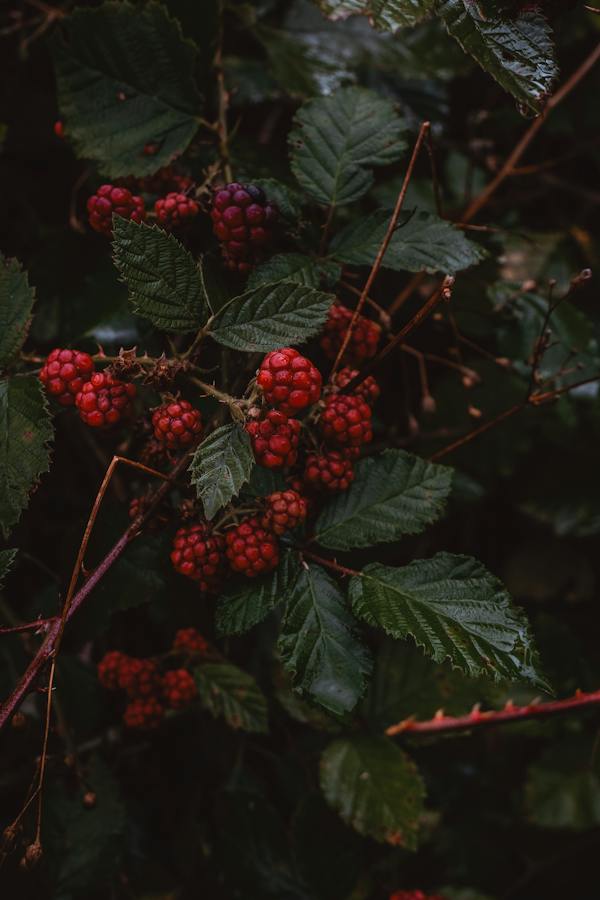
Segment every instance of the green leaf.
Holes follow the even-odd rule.
[[[375,27],[395,31],[401,27],[412,26],[419,23],[431,13],[436,0],[318,0],[318,4],[325,14],[334,21],[358,14],[367,15]]]
[[[390,164],[400,158],[406,146],[403,136],[404,124],[397,115],[393,104],[362,88],[351,87],[339,90],[333,95],[312,100],[300,108],[295,119],[295,128],[289,136],[292,171],[306,193],[316,201],[325,205],[341,205],[355,201],[367,192],[373,181],[371,168]]]
[[[386,737],[359,736],[335,741],[327,747],[321,758],[320,778],[321,788],[327,801],[338,813],[345,822],[361,834],[383,842],[413,850],[417,848],[418,824],[423,805],[424,786],[415,764],[405,753]]]
[[[347,492],[341,494],[325,506],[316,523],[315,538],[320,544],[331,549],[344,550],[397,540],[404,535],[420,533],[441,515],[451,489],[452,469],[429,462],[402,450],[388,449],[378,456],[361,460],[356,467],[355,481]]]
[[[250,439],[245,429],[235,422],[218,428],[205,439],[196,450],[190,464],[191,482],[196,488],[197,496],[201,500],[206,518],[210,520],[225,505],[238,494],[243,484],[248,481],[254,463],[254,459]]]
[[[454,273],[477,263],[485,257],[486,251],[467,238],[463,232],[430,212],[420,210],[410,217],[406,216],[394,234],[383,259],[382,267],[397,271]],[[379,210],[369,216],[360,218],[342,230],[331,243],[330,254],[336,261],[357,266],[371,266],[384,239],[393,210]]]
[[[216,341],[225,346],[248,352],[276,350],[284,345],[295,345],[303,343],[318,332],[326,320],[328,311],[334,299],[331,295],[291,282],[263,285],[240,296],[225,310],[211,334]]]
[[[0,550],[0,590],[2,587],[6,576],[12,567],[17,551],[16,549],[9,549],[5,550]]]
[[[207,710],[216,718],[223,717],[231,728],[257,733],[268,733],[268,711],[266,698],[252,677],[231,663],[218,663],[205,663],[195,669],[194,674],[201,704]]]
[[[500,581],[475,559],[442,552],[429,559],[417,560],[402,568],[395,568],[375,563],[369,565],[350,581],[349,596],[354,613],[371,625],[380,627],[392,637],[404,639],[411,636],[427,655],[440,664],[447,658],[454,667],[471,677],[486,676],[495,680],[518,679],[533,681],[543,687],[548,687],[534,668],[535,653],[526,618],[512,603],[508,593]]]
[[[23,271],[19,262],[14,259],[6,259],[0,253],[0,369],[5,368],[22,347],[28,333],[35,296],[35,290],[29,286],[27,273]]]
[[[283,281],[301,284],[313,288],[319,288],[322,278],[329,283],[335,283],[339,278],[341,267],[329,261],[320,261],[299,253],[277,254],[258,267],[252,272],[248,281],[248,289],[255,289],[262,285]]]
[[[253,178],[253,183],[264,191],[268,200],[275,204],[280,215],[284,219],[288,222],[296,226],[301,215],[302,205],[305,201],[301,193],[281,182],[270,178]]]
[[[249,583],[248,579],[227,590],[219,598],[215,619],[218,632],[223,635],[241,634],[246,632],[264,619],[272,609],[287,599],[289,592],[293,588],[299,572],[299,562],[297,554],[291,551],[283,552],[278,567],[274,572]]]
[[[135,312],[150,320],[154,326],[164,331],[184,333],[198,330],[207,320],[209,309],[201,269],[174,236],[157,227],[135,222],[114,216],[114,238],[113,243],[115,264],[129,288],[129,296]]]
[[[597,765],[594,765],[595,756],[594,749],[589,741],[575,735],[563,739],[547,749],[539,761],[529,769],[525,793],[528,817],[533,824],[542,828],[568,830],[574,832],[597,828],[600,824],[600,779]]]
[[[95,9],[78,9],[60,22],[62,34],[53,38],[52,47],[56,70],[60,109],[80,155],[95,160],[104,174],[112,178],[128,175],[148,175],[169,163],[186,149],[197,131],[201,100],[195,85],[194,72],[198,57],[195,45],[182,37],[179,23],[170,17],[162,5],[151,3],[141,6],[123,2],[107,2]],[[146,144],[152,145],[155,151],[152,155],[143,153]]]
[[[0,528],[6,537],[27,505],[30,492],[37,486],[41,475],[49,470],[50,454],[48,444],[53,439],[53,429],[45,394],[38,378],[32,376],[18,376],[0,381]]]
[[[290,593],[279,639],[279,648],[285,669],[291,674],[294,686],[299,692],[308,694],[325,708],[337,714],[352,710],[364,692],[371,669],[371,657],[357,637],[356,624],[347,607],[345,599],[337,583],[320,567],[311,565],[302,569]]]
[[[471,56],[506,90],[525,106],[536,112],[540,112],[558,74],[551,29],[544,17],[538,12],[524,12],[515,19],[485,18],[476,4],[468,0],[436,0],[436,12],[442,19],[448,31]]]

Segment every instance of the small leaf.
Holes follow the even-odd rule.
[[[429,559],[417,560],[402,568],[395,568],[374,563],[367,566],[360,575],[351,579],[349,591],[350,600],[355,614],[371,625],[383,628],[386,633],[395,638],[413,637],[426,654],[440,664],[448,658],[453,666],[471,677],[486,676],[495,680],[518,679],[533,681],[543,687],[548,687],[534,668],[536,655],[526,619],[512,603],[509,594],[499,580],[475,559],[442,552]]]
[[[73,139],[80,155],[98,162],[102,172],[112,178],[128,175],[149,175],[168,164],[185,150],[197,131],[201,100],[195,85],[194,72],[198,57],[196,46],[182,37],[179,23],[170,17],[160,3],[150,3],[141,7],[127,2],[107,2],[95,9],[77,9],[70,15],[61,19],[61,34],[54,37],[52,47],[57,77],[60,110],[68,125],[69,137]],[[152,145],[153,153],[143,153],[146,145]]]
[[[358,638],[356,624],[347,607],[345,599],[336,582],[320,567],[311,565],[302,569],[289,597],[279,640],[279,648],[285,669],[292,675],[293,685],[299,692],[308,694],[325,708],[337,714],[352,710],[364,692],[371,669],[371,657]]]
[[[2,588],[6,575],[7,575],[12,567],[17,551],[16,549],[8,549],[6,550],[0,550],[0,588]]]
[[[328,310],[334,299],[331,295],[291,282],[281,282],[277,284],[267,284],[245,293],[237,298],[224,312],[211,332],[214,339],[221,344],[239,350],[249,352],[274,350],[284,345],[299,345],[318,332],[326,320]]]
[[[22,347],[28,333],[35,296],[35,290],[29,286],[27,275],[22,269],[18,261],[14,259],[5,259],[0,253],[0,370],[7,366]]]
[[[53,430],[45,394],[38,379],[32,375],[16,377],[0,381],[0,528],[6,536],[28,504],[29,494],[37,485],[41,474],[49,470],[50,453],[47,445],[53,439]]]
[[[405,451],[389,449],[378,456],[365,459],[357,463],[355,480],[349,490],[326,505],[317,521],[315,539],[325,547],[341,550],[370,546],[377,543],[395,541],[404,535],[420,533],[441,515],[451,488],[452,470],[446,467],[430,463]]]
[[[302,187],[314,200],[325,205],[341,205],[355,201],[368,191],[373,181],[371,168],[387,165],[399,159],[406,147],[403,136],[404,124],[395,111],[393,104],[362,88],[350,87],[339,90],[331,96],[313,99],[300,108],[295,119],[296,128],[290,133],[291,159],[292,171]]]
[[[304,285],[309,287],[318,288],[322,279],[331,284],[338,282],[341,269],[337,264],[329,261],[320,261],[299,253],[288,253],[286,254],[278,254],[259,266],[252,272],[248,281],[248,289],[254,289],[264,284],[275,283],[283,280]]]
[[[402,750],[386,737],[358,736],[335,741],[327,747],[321,758],[320,781],[325,798],[347,824],[363,835],[372,837],[376,840],[413,850],[417,848],[418,824],[423,805],[424,786],[415,764]]]
[[[203,441],[194,453],[189,469],[192,483],[196,488],[197,496],[201,500],[206,518],[210,520],[226,504],[238,494],[243,484],[248,481],[254,462],[254,458],[249,437],[244,428],[237,424],[233,423],[218,428]]]
[[[486,256],[486,252],[451,224],[431,213],[420,210],[411,216],[407,216],[395,232],[383,258],[382,267],[398,271],[455,273],[477,263]],[[337,261],[356,266],[371,266],[384,239],[392,213],[392,210],[379,210],[370,216],[362,217],[342,230],[331,243],[330,254]]]
[[[135,312],[150,320],[155,327],[165,331],[182,333],[196,331],[205,323],[208,316],[208,305],[201,271],[190,254],[174,237],[158,227],[140,224],[114,216],[114,261],[128,287],[130,299],[133,304]]]
[[[247,673],[232,664],[225,663],[205,663],[195,669],[194,675],[201,703],[215,718],[224,717],[230,727],[256,733],[268,733],[268,711],[266,698],[252,677]]]
[[[246,632],[264,619],[272,609],[287,599],[289,592],[293,588],[299,572],[299,561],[296,553],[289,551],[283,553],[277,569],[272,573],[251,582],[246,578],[242,584],[237,584],[220,596],[216,612],[216,626],[219,633],[223,635],[241,634]]]
[[[551,29],[544,17],[537,11],[524,12],[515,19],[485,18],[476,4],[469,0],[436,0],[436,12],[442,19],[448,31],[459,43],[498,83],[521,103],[535,112],[540,112],[558,74]]]
[[[401,27],[412,26],[419,23],[431,13],[435,0],[317,0],[319,6],[328,17],[333,20],[343,19],[349,16],[358,14],[367,15],[375,27],[395,31]]]

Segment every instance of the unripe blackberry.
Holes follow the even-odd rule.
[[[296,527],[306,519],[307,511],[307,502],[297,491],[292,490],[274,492],[265,498],[266,509],[261,519],[261,526],[279,536]]]
[[[164,706],[156,696],[149,696],[142,698],[137,698],[131,701],[127,706],[123,715],[123,722],[127,728],[139,730],[149,730],[157,728],[160,724],[164,715]]]
[[[162,443],[169,449],[173,450],[186,448],[195,441],[202,432],[202,422],[200,412],[196,409],[186,400],[179,399],[166,403],[154,411],[152,418],[155,438]]]
[[[359,447],[363,444],[370,442],[372,438],[371,417],[371,408],[362,398],[351,395],[334,395],[327,398],[319,420],[319,424],[323,437],[331,443],[337,444],[343,447]]]
[[[213,198],[211,216],[213,223],[213,232],[220,242],[223,257],[228,268],[241,274],[247,274],[262,257],[265,249],[270,240],[272,227],[277,218],[277,208],[268,201],[262,189],[252,184],[244,185],[234,182],[215,191]]]
[[[207,593],[214,593],[220,589],[225,563],[225,541],[221,535],[213,533],[206,523],[202,522],[180,528],[176,533],[170,558],[176,571],[195,581],[201,591]]]
[[[308,359],[292,348],[282,348],[282,349],[268,353],[262,361],[257,378],[257,383],[262,390],[267,403],[287,414],[291,414],[317,402],[321,397],[322,375]]]
[[[278,565],[279,557],[278,543],[272,532],[268,531],[261,526],[258,518],[253,517],[245,520],[239,525],[227,531],[225,536],[226,542],[226,553],[231,567],[234,571],[242,573],[248,577],[254,577],[272,570]]]
[[[160,686],[160,677],[156,663],[149,659],[126,658],[120,667],[118,679],[118,687],[125,691],[130,698],[148,697],[155,694]]]
[[[126,415],[131,411],[131,403],[136,394],[135,384],[123,382],[113,377],[107,372],[96,372],[91,377],[89,381],[85,382],[75,398],[80,417],[89,427],[100,428],[115,425]]]
[[[187,706],[194,700],[197,695],[197,690],[195,682],[191,674],[185,669],[168,670],[164,675],[163,680],[163,695],[167,706],[173,709],[181,709]]]
[[[352,394],[359,397],[371,406],[376,402],[381,393],[379,385],[373,376],[368,376],[352,390]],[[334,388],[341,389],[345,387],[359,374],[358,370],[348,366],[343,368],[333,375],[332,384]]]
[[[269,410],[258,417],[246,423],[246,430],[250,436],[256,461],[259,465],[269,468],[278,468],[286,466],[292,466],[296,461],[301,425],[299,421],[293,418],[289,418],[282,412],[275,410]]]
[[[109,651],[103,657],[98,664],[97,669],[98,678],[102,686],[110,690],[114,690],[119,689],[121,673],[128,666],[130,659],[128,656],[118,651]]]
[[[376,323],[359,314],[343,357],[345,361],[351,364],[359,365],[376,354],[382,328]],[[324,326],[320,342],[321,347],[328,358],[335,359],[339,351],[353,316],[353,312],[341,304],[335,302],[330,308],[327,321]]]
[[[166,196],[157,200],[154,206],[157,223],[167,230],[173,230],[189,223],[196,217],[199,211],[198,204],[190,197],[185,194],[176,192],[169,192]]]
[[[201,656],[206,656],[208,651],[209,645],[203,635],[194,628],[192,627],[185,629],[179,629],[176,633],[172,646],[172,649],[177,652]]]
[[[47,392],[57,400],[62,406],[71,406],[75,404],[75,397],[94,370],[94,361],[89,354],[75,350],[55,348],[48,356],[39,376]]]
[[[113,214],[139,223],[145,219],[145,208],[143,199],[132,194],[127,188],[119,187],[109,184],[103,184],[87,201],[87,208],[90,224],[92,228],[108,237],[112,237],[112,218]]]
[[[325,450],[320,453],[312,453],[307,456],[304,474],[306,484],[317,489],[321,488],[333,493],[347,490],[354,479],[354,471],[352,463],[342,452],[335,450]]]

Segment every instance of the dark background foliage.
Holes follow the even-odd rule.
[[[271,620],[245,637],[227,639],[222,650],[255,675],[273,703],[269,736],[242,735],[207,715],[182,715],[157,735],[120,739],[110,701],[98,686],[93,665],[106,649],[121,647],[143,656],[164,648],[165,634],[192,623],[214,638],[211,608],[163,564],[173,528],[166,535],[145,538],[117,565],[68,632],[58,668],[59,713],[69,739],[52,738],[42,866],[25,875],[11,856],[0,873],[6,898],[220,898],[350,900],[386,898],[393,889],[415,887],[462,899],[596,898],[600,816],[597,712],[507,727],[452,738],[404,742],[425,778],[427,797],[418,852],[377,844],[344,826],[319,794],[318,759],[330,737],[313,708],[284,715],[291,695],[273,686]],[[415,358],[397,351],[381,366],[376,441],[427,456],[478,423],[520,400],[527,386],[527,361],[542,319],[525,304],[514,314],[502,314],[502,286],[532,281],[532,293],[547,297],[551,278],[559,295],[582,268],[598,268],[600,187],[597,66],[547,121],[521,164],[530,168],[508,179],[477,222],[496,229],[477,236],[490,252],[486,260],[457,280],[452,321],[444,312],[410,337],[415,348],[467,365],[482,379],[472,387],[456,371],[430,361],[427,373],[436,411],[426,411]],[[449,39],[438,19],[392,35],[375,33],[363,18],[330,24],[309,1],[228,3],[223,53],[231,93],[232,160],[236,178],[290,180],[286,140],[300,102],[344,84],[362,84],[397,103],[412,142],[422,119],[430,119],[446,217],[454,221],[507,156],[530,123],[511,98]],[[549,680],[558,696],[599,687],[598,638],[600,401],[594,384],[538,409],[528,409],[446,459],[458,472],[448,515],[427,533],[384,548],[377,559],[400,565],[443,549],[480,558],[527,612]],[[45,353],[56,345],[163,348],[144,320],[133,316],[104,240],[85,226],[84,200],[103,179],[52,130],[59,115],[48,35],[35,34],[44,14],[38,5],[11,1],[2,10],[0,226],[2,252],[20,259],[39,298],[27,349]],[[81,530],[114,447],[114,438],[91,439],[79,421],[58,414],[51,476],[45,476],[9,542],[21,550],[0,606],[0,620],[55,613],[81,539]],[[441,675],[411,647],[370,636],[378,664],[370,697],[370,729],[414,713],[427,718],[439,707],[459,714],[478,701],[494,705],[533,698],[533,689],[468,681],[444,669]],[[22,804],[40,746],[42,719],[35,697],[26,704],[26,725],[3,733],[0,754],[1,821],[8,824]],[[206,96],[206,119],[217,115],[209,65],[218,38],[214,0],[164,0],[202,52],[197,78]],[[550,6],[562,81],[573,72],[599,39],[600,16]],[[572,300],[580,318],[562,321],[562,352],[583,335],[585,373],[598,371],[599,310],[596,278]],[[124,473],[104,505],[91,556],[97,558],[127,523],[125,501],[137,479]],[[6,697],[27,659],[27,647],[15,636],[0,642],[0,694]],[[362,213],[393,204],[405,167],[396,165],[377,170],[374,190],[362,201]],[[428,156],[421,154],[406,205],[434,209]],[[85,779],[99,798],[94,810],[83,809],[70,756],[76,746],[85,759]],[[412,276],[385,271],[372,295],[386,307]],[[201,136],[186,155],[186,167],[199,182],[214,150]],[[401,312],[406,322],[427,296],[428,279]],[[201,250],[211,241],[206,223],[193,232],[192,249]],[[352,554],[354,567],[374,559],[371,550]],[[456,327],[485,352],[456,342]],[[493,362],[498,355],[512,361],[510,369]],[[123,433],[122,452],[136,442]]]

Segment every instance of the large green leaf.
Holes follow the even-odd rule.
[[[462,231],[432,213],[420,210],[411,216],[407,216],[395,232],[384,256],[382,266],[393,270],[417,272],[421,271],[454,273],[477,263],[486,255],[485,251],[466,237]],[[331,243],[330,254],[336,260],[347,264],[371,266],[384,239],[392,214],[392,210],[379,210],[369,216],[359,218],[340,232]]]
[[[227,662],[203,663],[195,669],[194,674],[201,704],[216,718],[223,717],[230,727],[250,732],[263,733],[268,732],[268,711],[266,698],[252,677],[241,669]]]
[[[326,799],[346,823],[362,834],[393,845],[416,850],[419,820],[423,805],[424,786],[416,766],[408,756],[388,738],[376,736],[358,736],[337,740],[328,746],[322,756],[320,774],[321,787]]]
[[[219,599],[215,619],[218,631],[223,635],[242,634],[263,620],[273,608],[286,599],[298,576],[299,566],[298,554],[287,550],[282,556],[276,571],[251,582],[247,579],[227,590]]]
[[[238,424],[234,423],[219,427],[203,441],[194,453],[189,469],[192,483],[196,488],[197,496],[201,500],[206,518],[210,520],[226,504],[238,494],[243,484],[248,481],[254,462],[250,439],[245,429]]]
[[[361,14],[369,16],[370,21],[377,27],[394,31],[401,27],[412,26],[420,22],[431,13],[435,0],[317,0],[319,6],[330,19],[335,20],[343,19],[351,15]]]
[[[0,528],[6,536],[19,518],[22,511],[27,505],[30,492],[37,486],[40,476],[49,469],[50,453],[48,446],[53,437],[53,430],[45,394],[39,380],[33,376],[18,376],[0,381]]]
[[[170,332],[189,332],[197,330],[205,323],[208,316],[208,304],[201,270],[190,254],[174,237],[158,227],[141,224],[119,217],[114,217],[114,257],[116,266],[127,284],[134,311],[150,320],[155,327]]]
[[[296,128],[290,133],[291,165],[295,176],[308,195],[318,202],[327,205],[339,205],[353,202],[367,192],[373,181],[371,168],[392,163],[401,156],[406,146],[403,136],[404,126],[390,102],[365,89],[352,87],[339,90],[333,95],[312,100],[299,109],[295,121]]]
[[[56,69],[60,109],[80,155],[97,161],[103,173],[112,178],[131,174],[144,175],[155,172],[185,150],[196,133],[201,102],[194,80],[197,51],[193,43],[183,39],[178,22],[170,17],[162,5],[153,2],[142,6],[121,2],[107,2],[95,9],[77,9],[69,16],[61,20],[61,35],[55,37],[52,44]],[[154,153],[144,153],[145,145],[152,145]]]
[[[320,514],[315,527],[315,539],[325,547],[341,550],[370,546],[377,543],[395,541],[404,535],[419,533],[440,516],[451,489],[452,469],[429,462],[402,450],[388,449],[378,456],[365,459],[357,463],[355,480],[350,489],[327,504]]]
[[[300,284],[285,281],[274,284],[263,285],[240,296],[223,312],[211,334],[216,341],[231,348],[248,352],[275,350],[284,345],[301,344],[318,332],[326,320],[328,310],[334,298],[330,295]]]
[[[27,336],[35,297],[35,290],[29,286],[27,275],[22,269],[18,261],[14,259],[5,259],[0,253],[0,370],[6,366],[20,350]]]
[[[442,552],[429,559],[417,560],[402,568],[395,568],[375,563],[368,565],[361,574],[350,579],[349,593],[353,612],[371,625],[381,627],[393,638],[412,637],[425,653],[439,663],[448,659],[455,668],[472,677],[484,675],[494,679],[523,679],[546,685],[534,668],[535,650],[525,617],[512,603],[508,593],[500,581],[475,559]]]
[[[357,637],[356,625],[338,585],[321,567],[311,565],[302,569],[289,595],[279,641],[279,648],[285,669],[291,674],[294,687],[301,693],[307,694],[331,712],[340,714],[353,709],[365,690],[367,678],[371,670],[371,657]]]
[[[541,111],[558,73],[550,27],[544,17],[537,11],[524,12],[515,19],[486,18],[473,0],[436,0],[436,12],[442,19],[448,31],[479,64],[522,104],[537,112]]]
[[[283,280],[300,284],[310,287],[318,288],[323,277],[328,283],[335,283],[339,278],[341,267],[332,261],[320,261],[299,253],[286,253],[276,255],[255,269],[248,280],[248,288],[253,289],[265,284],[278,282]]]

